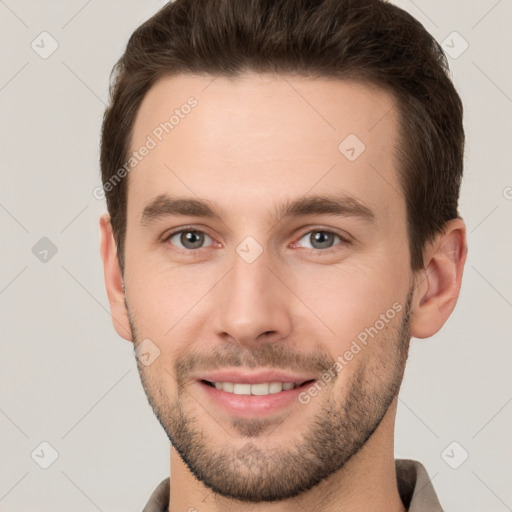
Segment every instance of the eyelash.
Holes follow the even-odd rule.
[[[325,249],[303,248],[307,250],[308,253],[322,254],[331,254],[337,251],[339,245],[347,246],[352,244],[350,240],[331,230],[319,228],[315,228],[304,232],[298,237],[297,241],[300,241],[306,235],[316,232],[320,232],[334,235],[336,237],[340,240],[340,243]],[[190,232],[201,233],[211,238],[208,234],[201,230],[191,227],[185,227],[166,235],[162,241],[162,243],[167,243],[174,236],[186,232]],[[193,257],[199,253],[200,249],[204,249],[208,247],[201,247],[197,249],[180,249],[178,248],[172,249],[181,254]]]

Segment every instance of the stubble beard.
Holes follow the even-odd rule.
[[[412,292],[410,288],[404,308],[400,326],[389,335],[382,332],[377,340],[372,340],[364,350],[376,350],[370,343],[380,344],[383,348],[365,364],[360,364],[347,384],[342,400],[325,390],[312,400],[324,400],[324,405],[302,429],[296,441],[292,446],[265,447],[264,439],[286,428],[290,429],[289,439],[298,432],[288,419],[233,418],[229,428],[245,439],[244,443],[226,432],[224,440],[214,439],[208,434],[208,425],[199,421],[190,408],[202,407],[191,397],[187,397],[187,389],[178,385],[177,396],[173,399],[167,396],[159,383],[152,380],[150,370],[137,360],[139,374],[150,405],[176,451],[197,480],[216,493],[224,497],[248,503],[275,502],[293,498],[311,489],[342,468],[365,444],[375,432],[400,389],[409,349]],[[129,315],[135,349],[142,338],[137,336],[134,319]],[[205,413],[203,417],[215,422],[211,416]]]

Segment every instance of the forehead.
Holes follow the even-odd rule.
[[[162,78],[147,92],[134,121],[130,152],[140,153],[128,177],[128,215],[139,221],[145,203],[162,194],[196,196],[236,207],[250,215],[275,206],[273,202],[277,197],[289,199],[306,193],[339,192],[356,197],[390,215],[403,212],[403,199],[398,181],[396,154],[398,115],[393,96],[381,89],[357,82],[331,79],[318,79],[289,75],[262,75],[248,73],[236,78],[202,75],[180,75]]]

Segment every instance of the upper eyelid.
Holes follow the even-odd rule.
[[[214,238],[205,231],[202,229],[195,228],[191,227],[185,227],[179,229],[175,231],[171,231],[162,237],[162,241],[167,241],[172,237],[176,235],[180,234],[184,232],[195,232],[202,233],[214,240]]]
[[[333,230],[320,228],[314,228],[304,232],[297,238],[295,242],[291,244],[295,246],[303,238],[307,235],[313,232],[324,232],[332,234],[339,238],[340,242],[336,243],[332,246],[324,249],[318,249],[306,247],[305,249],[309,251],[317,251],[321,253],[327,253],[334,250],[338,245],[352,245],[353,241],[351,237],[342,235],[337,232]]]
[[[340,239],[349,241],[350,237],[347,235],[340,234],[340,233],[332,229],[331,229],[319,227],[317,228],[309,229],[306,231],[302,232],[302,234],[298,237],[298,241],[306,235],[313,232],[324,232],[334,234],[334,235],[339,237]]]

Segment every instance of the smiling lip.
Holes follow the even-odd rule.
[[[307,389],[315,378],[310,376],[271,371],[261,372],[250,374],[235,370],[212,372],[198,377],[197,382],[199,389],[209,398],[207,400],[229,414],[241,417],[260,417],[274,413],[298,403],[298,396]],[[244,384],[255,384],[271,382],[293,382],[298,387],[266,395],[247,395],[230,393],[214,387],[206,382],[228,382]]]
[[[315,379],[315,376],[301,375],[276,371],[262,371],[253,373],[249,373],[238,370],[225,370],[221,371],[210,372],[196,377],[199,381],[204,380],[211,382],[230,382],[237,383],[254,384],[270,382],[291,382],[297,385],[300,385],[307,381]]]

